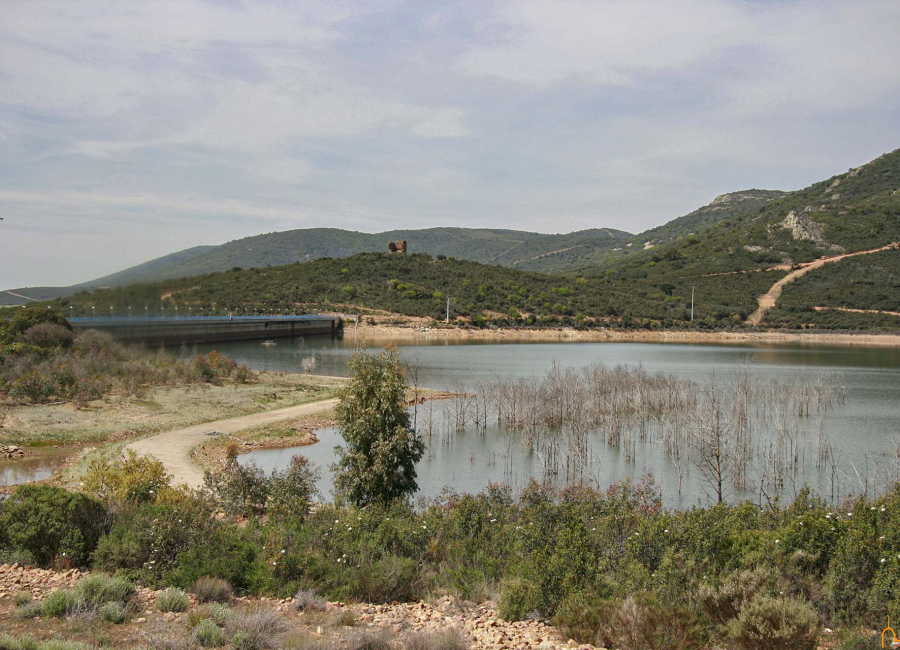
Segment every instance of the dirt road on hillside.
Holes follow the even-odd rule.
[[[846,258],[875,253],[900,248],[900,243],[895,242],[879,248],[845,254],[828,258],[821,258],[805,264],[799,268],[780,279],[770,288],[768,292],[758,298],[759,307],[747,318],[746,323],[754,325],[758,325],[762,320],[766,312],[777,304],[777,301],[786,285],[805,274],[828,263],[841,261]]]
[[[338,403],[338,399],[329,399],[281,409],[205,423],[171,431],[135,441],[124,447],[142,455],[152,455],[162,462],[167,472],[173,476],[172,485],[184,484],[191,488],[200,488],[203,484],[203,471],[192,461],[191,454],[194,447],[211,438],[205,433],[215,431],[227,434],[262,425],[319,413],[330,410]]]

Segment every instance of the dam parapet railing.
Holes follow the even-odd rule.
[[[72,317],[68,320],[76,331],[92,329],[107,332],[115,338],[124,342],[161,343],[177,343],[231,341],[259,339],[268,339],[317,334],[339,335],[342,331],[344,319],[338,315],[225,315],[203,316],[146,316]]]

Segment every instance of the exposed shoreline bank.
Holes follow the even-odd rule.
[[[797,344],[885,347],[900,347],[900,334],[881,334],[825,332],[792,332],[772,331],[752,332],[628,330],[599,329],[589,330],[578,330],[570,328],[536,329],[517,328],[489,329],[460,328],[451,326],[431,327],[420,323],[408,326],[380,324],[366,324],[357,330],[347,327],[345,337],[357,337],[363,340],[407,340],[411,338],[419,340],[481,340],[549,342],[568,341],[605,342],[691,343],[752,344],[790,343]]]

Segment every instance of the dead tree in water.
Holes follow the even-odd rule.
[[[694,444],[695,462],[704,480],[713,491],[717,504],[723,503],[726,479],[732,460],[732,440],[730,434],[730,426],[724,414],[724,407],[714,382],[703,388],[700,407],[695,425],[695,440]]]

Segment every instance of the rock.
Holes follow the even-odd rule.
[[[798,215],[795,211],[790,211],[786,218],[780,224],[783,229],[791,230],[793,238],[797,240],[802,240],[811,241],[818,245],[825,244],[821,225],[803,214]]]

